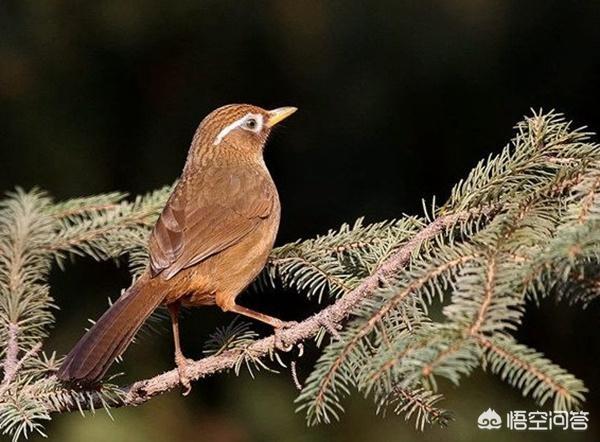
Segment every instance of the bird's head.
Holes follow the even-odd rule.
[[[233,104],[218,108],[205,117],[198,128],[192,144],[191,153],[204,160],[261,160],[264,146],[273,127],[296,111],[296,107],[282,107],[271,110],[266,110],[256,106],[245,104]]]

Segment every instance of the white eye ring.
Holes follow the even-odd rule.
[[[247,119],[244,125],[244,127],[251,130],[255,130],[258,124],[257,120],[253,118],[248,118],[250,119]]]
[[[242,129],[248,130],[257,133],[262,130],[263,123],[263,119],[262,115],[258,114],[247,114],[242,120],[241,125]]]

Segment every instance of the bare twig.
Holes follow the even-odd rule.
[[[433,238],[458,222],[466,220],[475,215],[489,215],[495,210],[491,207],[486,209],[469,210],[439,217],[426,226],[409,241],[402,246],[371,275],[367,277],[356,287],[349,291],[333,304],[292,327],[278,331],[278,338],[291,345],[295,345],[311,338],[318,333],[323,324],[336,325],[345,320],[362,300],[369,297],[381,286],[381,282],[390,280],[399,270],[408,264],[414,251],[419,249],[422,243]],[[141,405],[154,397],[180,386],[177,368],[149,379],[138,381],[122,389],[121,398],[109,405],[114,407],[133,406]],[[188,364],[188,375],[191,380],[197,380],[233,368],[241,355],[241,350],[233,349]],[[276,350],[276,337],[272,335],[256,341],[246,348],[257,358],[263,357]],[[90,392],[91,398],[88,404],[81,405],[99,407],[103,405],[97,393]],[[56,412],[71,411],[67,408],[55,408],[50,411]]]
[[[18,325],[14,323],[10,323],[8,327],[6,353],[3,364],[4,372],[3,380],[0,389],[1,392],[6,391],[7,387],[14,378],[17,370],[19,349],[18,344]]]
[[[2,397],[9,389],[17,374],[26,360],[38,352],[41,348],[41,341],[35,345],[24,354],[22,358],[18,358],[19,349],[18,344],[18,333],[19,329],[17,324],[11,323],[8,328],[8,341],[5,359],[3,364],[4,368],[4,374],[2,382],[0,385],[0,397]]]
[[[290,367],[293,381],[297,389],[300,390],[303,388],[301,383],[299,380],[296,367],[296,362],[297,361],[293,360]]]

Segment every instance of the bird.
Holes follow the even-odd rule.
[[[262,270],[273,247],[280,222],[281,207],[277,189],[264,161],[263,151],[272,128],[295,112],[298,108],[289,106],[268,110],[249,104],[230,104],[214,110],[201,121],[193,137],[181,176],[171,193],[150,234],[148,246],[149,263],[141,275],[80,339],[65,358],[57,373],[58,380],[82,386],[98,384],[114,361],[125,351],[144,322],[160,305],[166,305],[171,318],[175,361],[185,395],[191,390],[187,369],[189,361],[182,352],[179,333],[179,308],[215,305],[224,311],[236,313],[269,324],[277,330],[285,328],[288,322],[237,304],[236,298]]]

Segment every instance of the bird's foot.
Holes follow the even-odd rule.
[[[336,323],[331,321],[329,318],[326,317],[318,319],[319,324],[325,328],[330,334],[332,336],[336,339],[341,339],[339,332],[342,328],[341,324]]]
[[[285,352],[289,352],[293,348],[292,344],[286,342],[281,335],[281,332],[294,326],[298,325],[298,321],[281,321],[279,325],[276,327],[274,329],[275,347],[280,350]]]
[[[182,385],[183,389],[182,395],[187,396],[191,391],[191,384],[189,379],[188,370],[188,365],[190,361],[182,355],[177,355],[175,358],[176,365],[178,371],[180,384]]]

